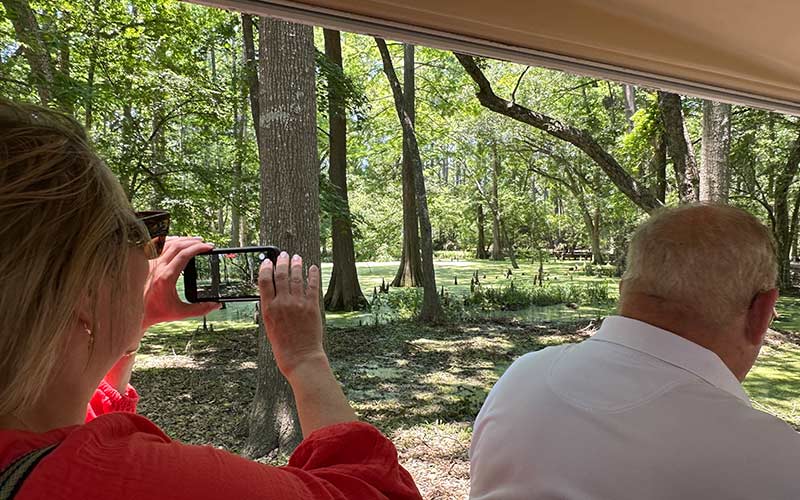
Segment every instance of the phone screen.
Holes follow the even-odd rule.
[[[191,302],[201,302],[210,301],[219,302],[252,301],[259,300],[258,277],[260,266],[264,260],[269,259],[275,262],[280,251],[275,247],[251,247],[247,248],[230,248],[216,249],[208,253],[198,255],[192,259],[184,271],[184,280],[186,297]]]

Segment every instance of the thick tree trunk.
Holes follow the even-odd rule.
[[[331,183],[343,201],[344,214],[336,214],[332,217],[333,263],[332,275],[325,297],[325,305],[328,310],[337,311],[350,311],[362,309],[368,305],[359,284],[356,266],[352,226],[349,210],[348,191],[346,174],[347,170],[345,99],[333,87],[329,85],[329,155],[330,159],[329,172]],[[325,53],[332,64],[336,66],[338,71],[342,71],[342,59],[340,33],[337,31],[324,29]]]
[[[613,156],[600,145],[588,131],[574,127],[543,114],[536,112],[512,102],[501,98],[494,93],[490,83],[472,56],[455,53],[459,62],[478,87],[477,96],[481,105],[493,111],[534,127],[552,136],[574,145],[586,154],[601,168],[616,187],[637,206],[649,213],[661,205],[648,189],[640,185],[618,162]]]
[[[416,287],[422,285],[422,264],[420,250],[420,243],[419,222],[413,162],[408,146],[408,132],[403,128],[402,165],[403,232],[402,239],[402,249],[399,269],[392,283],[396,287]],[[403,88],[405,112],[413,125],[415,121],[415,50],[413,45],[408,44],[404,46],[404,75]]]
[[[422,264],[423,302],[419,319],[424,322],[431,323],[437,323],[444,320],[444,314],[442,310],[436,285],[433,258],[432,231],[428,209],[423,167],[414,130],[414,124],[407,111],[402,88],[396,75],[389,51],[384,40],[375,37],[382,58],[383,68],[391,87],[396,111],[404,131],[404,144],[408,149],[413,167],[418,216],[419,221]]]
[[[682,107],[681,97],[676,94],[658,91],[658,103],[666,135],[667,145],[672,159],[681,202],[686,203],[697,201],[699,196],[699,188],[697,180],[698,171],[692,143],[685,126]]]
[[[731,105],[705,100],[703,100],[703,125],[701,159],[699,186],[699,199],[703,202],[727,203],[729,188],[729,158],[731,139]]]
[[[477,204],[477,232],[478,236],[477,240],[476,259],[486,259],[488,256],[486,251],[485,234],[485,216],[482,203]]]
[[[313,27],[262,17],[259,23],[259,138],[261,210],[260,240],[262,244],[273,244],[291,254],[301,254],[307,266],[320,264],[319,191],[316,118],[315,75],[315,53]],[[295,404],[290,387],[277,368],[262,325],[258,337],[257,387],[251,411],[249,434],[244,453],[250,457],[261,456],[276,452],[290,453],[301,440]]]
[[[30,70],[30,78],[36,89],[42,105],[47,105],[54,97],[53,88],[55,71],[53,62],[34,12],[27,0],[2,0],[8,17],[12,22],[16,35],[17,40],[23,44],[23,52],[29,64]]]
[[[492,143],[492,152],[493,156],[492,171],[492,196],[490,205],[492,213],[492,241],[491,260],[502,260],[504,256],[503,253],[502,238],[500,226],[500,212],[498,190],[498,178],[500,174],[500,161],[496,143]]]

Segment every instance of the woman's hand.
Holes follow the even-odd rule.
[[[220,308],[220,304],[213,302],[187,303],[180,299],[177,292],[176,285],[179,276],[191,258],[199,254],[213,249],[213,244],[205,243],[199,238],[175,237],[167,239],[165,246],[160,257],[150,261],[150,272],[144,294],[144,315],[142,327],[146,329],[153,325],[161,322],[181,320],[186,318],[205,315]]]
[[[286,378],[290,379],[295,370],[306,362],[316,363],[327,360],[323,347],[322,323],[319,300],[320,282],[320,272],[318,266],[311,266],[308,271],[308,286],[304,287],[302,258],[296,255],[291,260],[291,269],[289,255],[284,251],[278,258],[274,271],[271,260],[267,259],[262,263],[259,274],[259,285],[261,297],[261,310],[268,338],[271,344],[277,365]]]

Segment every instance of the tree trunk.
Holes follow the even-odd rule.
[[[552,136],[572,144],[586,154],[602,169],[609,179],[623,194],[637,206],[649,213],[661,205],[648,189],[641,186],[619,163],[588,131],[574,127],[550,117],[501,98],[494,93],[490,83],[480,68],[471,56],[455,53],[459,62],[478,87],[477,96],[481,105],[493,111],[534,127]]]
[[[506,249],[507,249],[512,266],[515,269],[519,269],[519,267],[513,247],[513,243],[510,239],[504,222],[501,222],[500,226],[502,231],[504,244]]]
[[[30,70],[30,78],[37,91],[41,104],[46,106],[53,98],[53,88],[55,72],[54,65],[42,32],[35,15],[27,0],[2,0],[8,17],[12,23],[16,34],[16,38],[23,46],[23,52],[29,64]]]
[[[423,168],[414,129],[412,118],[407,112],[407,106],[404,100],[403,91],[397,78],[388,49],[384,40],[375,37],[382,58],[383,68],[391,87],[396,111],[404,131],[404,144],[408,149],[413,169],[418,216],[419,221],[422,265],[423,302],[419,318],[422,322],[433,323],[438,323],[444,320],[444,314],[442,310],[436,285],[433,258],[432,231],[428,210]]]
[[[248,102],[248,88],[242,84],[248,80],[246,70],[248,62],[246,52],[241,50],[241,71],[238,63],[237,50],[232,42],[233,52],[231,59],[232,63],[231,73],[239,91],[233,106],[233,130],[235,149],[232,167],[231,218],[230,247],[243,246],[241,233],[242,217],[241,211],[243,203],[242,196],[242,173],[247,146],[245,136],[247,121],[246,103]]]
[[[599,207],[595,207],[594,217],[593,220],[589,217],[589,224],[587,224],[587,229],[589,229],[592,253],[592,260],[593,264],[601,265],[605,263],[602,252],[600,236],[601,232],[600,228],[601,220],[601,213]]]
[[[493,238],[492,243],[491,260],[503,260],[503,253],[501,232],[500,225],[500,212],[498,192],[498,180],[500,168],[500,160],[498,155],[496,142],[492,142],[492,149],[493,158],[492,169],[492,196],[490,205],[492,213],[492,234]]]
[[[420,241],[417,199],[415,188],[414,167],[412,163],[411,153],[408,149],[408,132],[403,128],[402,165],[403,230],[401,259],[398,271],[392,283],[396,287],[416,287],[422,285],[422,264],[420,252]],[[406,44],[404,48],[404,75],[403,88],[405,112],[413,125],[415,121],[415,73],[414,68],[415,60],[414,45]]]
[[[257,142],[260,142],[259,136],[261,132],[260,130],[259,105],[259,69],[256,63],[256,57],[253,26],[255,21],[257,22],[259,18],[246,14],[241,14],[242,24],[244,69],[249,89],[249,97],[251,110]]]
[[[259,137],[261,212],[260,242],[277,246],[291,254],[301,254],[307,266],[320,264],[319,185],[317,146],[315,80],[315,53],[313,27],[262,17],[259,23]],[[262,325],[258,337],[257,386],[250,417],[249,434],[244,453],[252,458],[276,452],[290,453],[301,440],[295,404],[290,387],[277,368]]]
[[[627,129],[629,133],[634,130],[633,116],[637,110],[635,96],[636,98],[636,86],[628,84],[623,84],[624,96],[624,108],[627,121]]]
[[[727,203],[729,188],[729,158],[731,139],[731,105],[705,100],[703,100],[703,125],[701,159],[699,186],[699,200],[704,202]]]
[[[680,202],[687,203],[697,201],[699,196],[699,187],[697,183],[697,166],[692,143],[685,126],[682,108],[681,97],[676,94],[658,91],[658,103],[666,135],[667,144],[672,160],[678,186]]]
[[[150,163],[149,172],[152,177],[152,191],[149,202],[151,209],[157,210],[162,207],[165,194],[161,188],[162,186],[161,180],[166,146],[165,127],[163,123],[164,118],[163,113],[163,101],[161,93],[156,90],[156,98],[153,102],[151,123],[152,131],[150,138]]]
[[[91,131],[94,118],[93,113],[94,105],[94,82],[96,67],[97,51],[96,46],[93,46],[89,61],[86,84],[87,92],[84,105],[85,109],[84,122],[84,127],[89,135]]]
[[[791,217],[789,211],[789,192],[800,167],[800,135],[798,135],[793,144],[785,166],[779,170],[774,186],[774,215],[775,223],[773,229],[776,247],[776,254],[778,262],[778,285],[783,292],[792,289],[790,261],[790,253],[792,244]]]
[[[58,35],[58,71],[64,82],[70,82],[72,77],[71,72],[72,68],[71,57],[71,39],[69,31],[66,29]],[[67,114],[71,116],[75,116],[75,108],[76,94],[70,91],[56,90],[56,98],[60,103],[61,109]],[[67,10],[63,12],[61,21],[65,26],[69,26],[71,15],[70,11]]]
[[[654,139],[653,144],[654,154],[649,163],[649,174],[653,180],[651,190],[656,198],[661,204],[665,203],[667,184],[666,170],[667,162],[667,141],[664,133],[660,133]]]
[[[220,293],[220,258],[218,254],[212,254],[209,260],[211,280],[210,284],[211,294],[217,297]]]
[[[485,235],[485,216],[483,206],[480,202],[477,206],[477,224],[478,236],[476,254],[476,259],[486,259],[488,256],[486,252]]]
[[[356,266],[352,226],[349,210],[348,191],[346,174],[347,170],[345,99],[333,85],[329,85],[329,155],[330,159],[329,172],[331,183],[343,201],[344,214],[336,213],[332,218],[332,239],[333,267],[330,281],[325,297],[325,305],[328,310],[337,311],[350,311],[364,309],[368,304],[359,284]],[[325,53],[331,63],[336,66],[337,71],[343,71],[340,34],[338,31],[324,29]]]

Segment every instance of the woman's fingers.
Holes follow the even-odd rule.
[[[203,241],[201,237],[168,237],[159,259],[163,259],[166,263],[171,260],[181,251],[187,247]]]
[[[190,244],[182,247],[174,257],[170,260],[165,261],[164,276],[168,279],[177,279],[180,274],[192,258],[199,254],[207,252],[215,247],[211,244],[202,242],[194,239]]]
[[[274,276],[275,278],[275,291],[276,295],[289,294],[289,256],[286,252],[282,252],[277,259]]]
[[[292,258],[291,262],[290,285],[290,292],[292,296],[302,297],[304,292],[303,279],[302,258],[298,255],[295,254]]]
[[[273,278],[274,271],[272,262],[270,259],[266,259],[261,264],[259,272],[258,283],[262,305],[262,311],[266,309],[266,306],[275,298],[275,284]]]
[[[307,285],[306,296],[309,300],[318,305],[319,304],[320,282],[320,270],[316,265],[312,265],[308,271],[308,283]]]
[[[221,308],[221,304],[216,302],[185,303],[181,301],[179,306],[180,310],[180,314],[183,318],[204,316]]]

